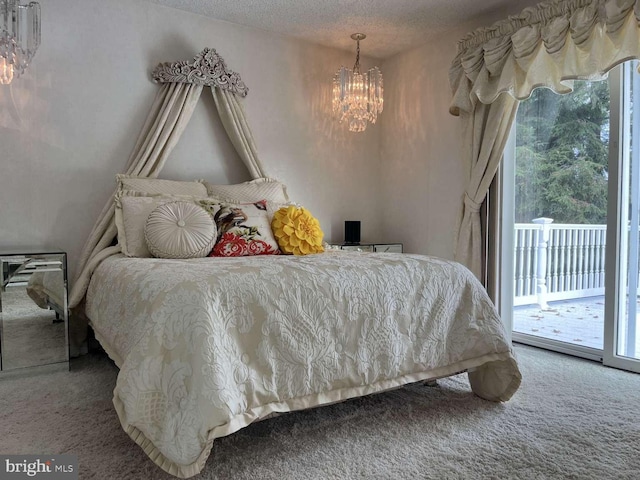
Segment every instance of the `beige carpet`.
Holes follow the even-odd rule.
[[[255,424],[228,437],[217,440],[204,472],[196,478],[211,479],[538,479],[640,479],[640,376],[603,367],[597,364],[526,347],[516,347],[524,378],[520,391],[507,404],[494,404],[475,397],[470,391],[465,375],[439,381],[438,387],[415,386],[326,407],[291,414]],[[5,453],[71,453],[79,456],[81,478],[156,479],[167,478],[121,430],[110,399],[118,370],[102,355],[91,355],[73,362],[72,370],[39,377],[0,379],[0,452]]]

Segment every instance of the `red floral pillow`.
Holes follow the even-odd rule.
[[[280,253],[277,242],[273,236],[270,224],[266,200],[250,204],[232,204],[226,203],[220,204],[220,209],[216,213],[214,218],[218,231],[218,237],[215,245],[209,256],[215,256],[230,257],[260,255],[276,254]]]

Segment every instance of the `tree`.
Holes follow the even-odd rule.
[[[528,223],[536,217],[551,217],[557,223],[598,224],[606,223],[608,170],[609,94],[607,82],[593,82],[575,81],[572,94],[558,95],[547,89],[535,89],[529,99],[520,104],[516,122],[516,194],[515,223]]]

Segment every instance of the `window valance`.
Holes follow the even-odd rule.
[[[483,234],[479,211],[502,158],[505,145],[517,111],[519,100],[527,99],[535,87],[546,87],[558,93],[572,92],[572,82],[576,79],[592,80],[601,79],[615,66],[625,61],[640,58],[640,0],[551,0],[523,10],[519,15],[508,18],[489,27],[476,30],[460,40],[457,54],[452,63],[449,73],[453,97],[450,107],[450,113],[461,116],[462,142],[462,160],[468,164],[470,174],[462,205],[462,215],[456,243],[455,258],[470,268],[479,278],[483,278],[482,240]]]
[[[528,98],[534,88],[544,86],[558,93],[569,93],[572,89],[572,79],[600,79],[614,66],[627,60],[638,58],[640,41],[640,0],[552,0],[524,10],[520,14],[499,22],[490,27],[477,30],[462,38],[458,44],[458,53],[450,67],[450,82],[453,92],[453,100],[450,107],[451,114],[458,115],[463,111],[472,112],[476,101],[489,105],[502,93],[507,93],[519,100]]]

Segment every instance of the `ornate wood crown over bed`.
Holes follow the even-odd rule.
[[[192,477],[203,469],[215,438],[227,435],[271,414],[308,408],[467,371],[473,392],[491,401],[507,401],[520,386],[520,373],[498,315],[482,286],[468,270],[457,263],[419,255],[362,253],[336,251],[304,256],[277,255],[256,257],[179,259],[131,258],[132,247],[121,248],[124,239],[114,221],[114,200],[112,196],[86,244],[70,303],[77,307],[86,295],[86,312],[97,338],[120,369],[113,400],[123,428],[161,468],[178,477]],[[229,71],[215,50],[206,49],[192,61],[159,65],[153,79],[164,82],[127,167],[128,175],[156,177],[192,112],[204,84],[211,87],[222,122],[254,178],[265,177],[243,110],[235,97],[248,91],[237,74]],[[185,193],[174,189],[203,188],[201,183],[140,180],[123,176],[119,179],[135,183],[153,182],[151,196]],[[280,188],[280,197],[287,198],[281,183],[268,180],[250,183],[250,188]],[[118,233],[119,245],[110,246]]]
[[[237,73],[227,69],[225,62],[215,49],[205,48],[202,52],[194,57],[193,61],[166,62],[158,65],[152,73],[153,80],[157,83],[186,83],[219,88],[240,96],[245,97],[248,93],[248,89]]]

